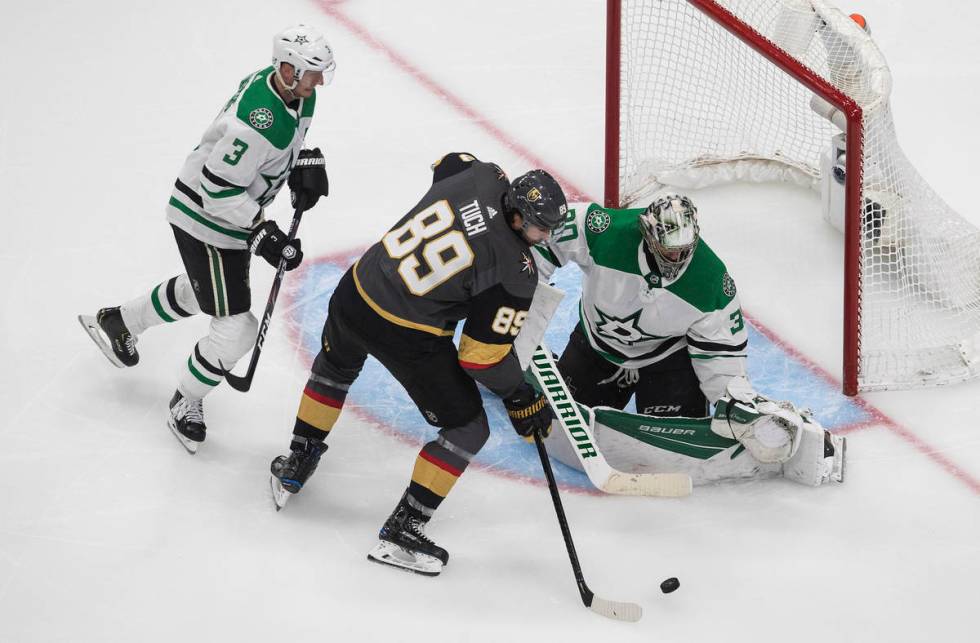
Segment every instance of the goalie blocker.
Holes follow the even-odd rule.
[[[713,417],[695,418],[667,418],[633,414],[606,407],[582,408],[597,444],[612,467],[632,473],[656,473],[665,471],[689,474],[695,485],[742,479],[783,477],[805,485],[817,486],[830,481],[843,482],[846,459],[846,438],[828,433],[807,410],[801,410],[788,402],[775,402],[754,391],[744,378],[735,378],[729,384],[726,395],[719,399]],[[547,443],[550,454],[563,463],[581,470],[574,448],[562,431],[553,431]]]

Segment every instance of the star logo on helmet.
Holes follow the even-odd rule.
[[[308,38],[304,35],[297,35],[293,41],[297,44],[306,44],[309,42]]]

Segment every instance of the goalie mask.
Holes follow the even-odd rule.
[[[696,208],[688,197],[671,194],[657,199],[640,215],[639,219],[643,236],[662,276],[669,281],[676,278],[688,264],[699,242],[699,231]]]
[[[522,217],[524,230],[529,224],[550,232],[563,225],[567,212],[567,202],[561,187],[549,173],[540,169],[536,169],[517,177],[510,185],[505,197],[506,209],[517,211]]]
[[[276,75],[281,83],[290,90],[294,89],[307,71],[323,72],[323,85],[330,85],[336,66],[332,50],[323,35],[311,27],[299,24],[282,31],[274,36],[272,60]],[[295,72],[292,84],[285,83],[280,73],[281,63],[287,63],[294,67]]]

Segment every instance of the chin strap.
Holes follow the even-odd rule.
[[[282,77],[280,69],[275,69],[275,76],[284,93],[288,95],[285,97],[285,102],[288,103],[295,99],[296,97],[293,91],[299,83],[299,76],[294,77],[294,81],[291,85],[286,83]]]

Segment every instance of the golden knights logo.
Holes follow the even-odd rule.
[[[536,202],[542,198],[542,196],[538,188],[533,188],[527,192],[526,197],[528,201],[532,203]]]
[[[534,275],[535,269],[535,264],[533,258],[522,252],[522,263],[521,273],[526,272],[530,274],[530,275]]]
[[[267,129],[273,125],[274,119],[272,112],[266,108],[258,108],[253,110],[249,114],[249,123],[255,128],[259,130],[263,130]]]

